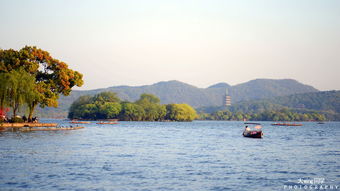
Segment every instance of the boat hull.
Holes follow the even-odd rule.
[[[275,126],[302,126],[302,124],[297,124],[283,123],[275,123],[270,125]]]
[[[243,134],[244,137],[255,138],[262,138],[263,136],[263,135],[262,131],[244,131]]]
[[[82,121],[72,121],[69,123],[76,124],[88,124],[92,122]]]
[[[98,122],[100,123],[95,123],[98,124],[118,124],[118,122]]]

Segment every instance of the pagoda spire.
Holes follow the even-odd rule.
[[[227,87],[226,90],[224,102],[224,106],[231,106],[231,96],[229,94],[229,90]]]

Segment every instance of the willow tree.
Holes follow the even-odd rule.
[[[10,102],[9,98],[10,98],[9,94],[10,84],[11,78],[9,72],[15,68],[19,68],[20,58],[19,60],[20,55],[19,52],[12,49],[4,50],[0,49],[0,110],[4,112],[4,108],[10,106]]]
[[[166,108],[165,106],[160,104],[160,100],[157,96],[150,94],[145,94],[145,93],[140,96],[140,99],[135,102],[136,104],[141,106],[144,110],[145,113],[144,116],[143,120],[150,121],[158,121],[163,120],[163,119],[166,114]]]
[[[73,102],[69,110],[69,115],[67,116],[71,119],[108,119],[117,118],[122,108],[120,102],[120,100],[116,93],[112,92],[103,92],[92,96],[81,96],[76,100]]]
[[[195,110],[190,105],[186,104],[169,104],[166,106],[167,112],[166,119],[170,120],[179,121],[191,121],[197,118],[197,114]]]
[[[21,68],[18,70],[13,70],[9,72],[8,79],[7,94],[9,105],[12,109],[13,113],[13,117],[15,117],[17,112],[18,111],[20,106],[29,101],[31,95],[35,94],[36,89],[35,88],[35,77],[27,72]]]
[[[131,121],[141,121],[144,117],[145,116],[145,112],[142,106],[139,105],[134,103],[124,102],[122,104],[122,110],[120,116],[119,115],[120,120]]]
[[[10,78],[8,73],[0,73],[0,104],[0,110],[3,111],[4,111],[5,106],[9,106],[8,96],[9,82],[9,78]]]
[[[42,107],[48,106],[51,107],[58,107],[58,99],[60,94],[66,96],[70,94],[72,87],[77,86],[81,87],[83,83],[82,76],[79,72],[69,69],[67,64],[52,57],[48,52],[32,46],[26,46],[18,51],[12,49],[0,51],[0,73],[6,73],[22,68],[28,73],[36,77],[35,78],[34,87],[35,91],[25,94],[31,99],[27,99],[27,103],[29,110],[29,118],[31,118],[35,109],[38,104]]]

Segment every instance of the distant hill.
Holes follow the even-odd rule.
[[[317,92],[318,90],[311,86],[299,83],[298,81],[290,79],[277,80],[267,79],[257,79],[248,82],[237,85],[232,87],[230,93],[234,102],[249,100],[268,98],[295,94],[311,92]]]
[[[232,87],[228,84],[223,82],[222,83],[218,83],[210,86],[207,88],[228,88]]]
[[[299,109],[309,109],[314,110],[331,112],[336,113],[340,113],[340,91],[323,91],[321,92],[317,92],[298,94],[291,95],[287,96],[277,97],[270,99],[267,101],[285,106],[292,108]]]
[[[131,101],[137,100],[142,93],[150,93],[158,96],[163,104],[172,103],[187,103],[196,108],[198,107],[213,106],[219,106],[223,105],[224,96],[227,88],[232,98],[232,102],[236,103],[241,101],[258,99],[271,98],[278,96],[290,95],[299,93],[314,92],[318,92],[318,90],[308,85],[301,84],[295,80],[289,79],[278,80],[266,79],[257,79],[239,85],[231,86],[226,83],[219,83],[206,88],[200,88],[178,81],[172,80],[174,81],[159,82],[151,85],[137,86],[116,86],[107,88],[91,90],[83,90],[85,91],[78,90],[72,91],[71,95],[66,97],[62,95],[59,100],[59,108],[51,108],[39,109],[39,113],[53,117],[62,117],[67,115],[68,108],[75,99],[82,95],[93,95],[105,91],[110,91],[118,93],[118,95],[122,100]]]

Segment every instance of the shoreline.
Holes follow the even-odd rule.
[[[2,123],[1,122],[0,127],[5,128],[14,128],[31,127],[55,127],[59,124],[55,123]]]

